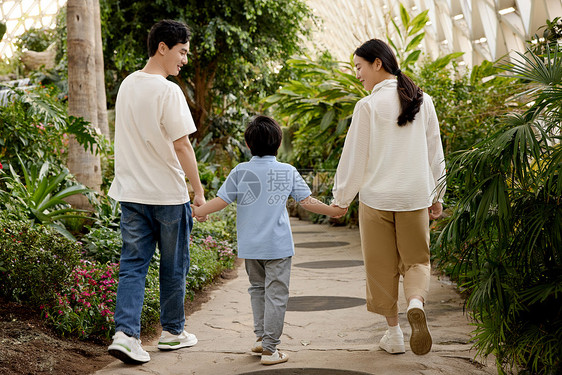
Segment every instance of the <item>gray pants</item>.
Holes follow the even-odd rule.
[[[276,346],[280,344],[280,338],[283,331],[284,319],[286,309],[289,296],[289,283],[292,257],[283,258],[281,259],[267,260],[245,259],[245,265],[251,286],[247,289],[251,297],[251,302],[254,320],[254,331],[257,337],[261,337],[263,350],[275,352]]]

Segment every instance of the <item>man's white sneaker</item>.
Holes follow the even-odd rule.
[[[419,355],[427,354],[431,350],[432,344],[432,339],[427,324],[426,317],[422,302],[412,298],[407,311],[407,315],[412,331],[410,339],[410,347],[413,353]]]
[[[180,335],[174,335],[167,331],[163,331],[159,340],[157,347],[162,350],[171,350],[194,346],[198,341],[195,335],[189,333],[184,330]]]
[[[150,355],[141,347],[141,340],[134,337],[127,336],[124,332],[118,331],[113,337],[113,342],[108,348],[109,354],[128,364],[141,364],[150,361]]]
[[[384,335],[380,340],[379,347],[389,353],[394,354],[400,354],[405,353],[405,349],[404,340],[403,334],[395,334],[391,335],[389,331],[387,330]]]
[[[262,365],[270,365],[277,364],[285,362],[287,362],[289,358],[287,354],[285,353],[280,352],[277,350],[273,353],[272,353],[265,351],[262,352],[261,361]]]

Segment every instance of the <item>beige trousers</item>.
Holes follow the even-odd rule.
[[[426,300],[429,288],[430,272],[429,229],[429,217],[427,209],[402,212],[383,211],[374,209],[360,202],[359,211],[359,221],[362,249],[366,273],[366,294],[368,310],[389,317],[398,315],[398,291],[400,274],[404,277],[403,285],[406,298],[417,295],[421,296]]]

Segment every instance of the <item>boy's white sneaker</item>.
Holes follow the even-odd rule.
[[[157,347],[162,350],[173,350],[188,347],[194,346],[198,341],[195,335],[189,333],[184,330],[180,335],[174,335],[167,331],[163,331],[159,340]]]
[[[262,344],[262,338],[258,338],[255,343],[254,343],[252,348],[251,351],[255,353],[262,353],[263,349]]]
[[[387,330],[384,335],[381,339],[379,343],[379,347],[389,353],[394,354],[400,354],[405,353],[405,349],[404,338],[402,332],[399,334],[391,334],[389,330]]]
[[[109,354],[128,364],[141,364],[150,361],[150,355],[141,347],[141,340],[134,337],[127,336],[124,332],[118,331],[113,337],[113,342],[108,348]]]
[[[432,339],[427,324],[426,317],[422,302],[416,299],[412,299],[407,310],[407,315],[412,331],[410,339],[410,347],[413,353],[419,355],[427,354],[431,350],[432,344]]]
[[[277,364],[285,362],[287,362],[289,358],[287,354],[285,353],[279,352],[279,350],[277,350],[273,353],[271,353],[266,351],[262,352],[261,361],[262,365],[270,365]]]

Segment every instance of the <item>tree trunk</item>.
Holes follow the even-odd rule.
[[[99,0],[94,0],[94,11],[95,45],[95,67],[96,81],[97,103],[97,123],[101,132],[109,141],[110,135],[108,123],[106,93],[105,88],[104,69],[103,48],[103,44],[101,32],[100,4]]]
[[[69,95],[68,106],[69,115],[83,118],[97,128],[97,97],[95,67],[95,42],[94,19],[94,0],[68,0],[67,5],[67,18],[68,72]],[[71,136],[69,145],[68,166],[70,171],[77,179],[81,183],[99,192],[101,184],[101,175],[100,158],[86,150]],[[72,205],[81,208],[90,208],[86,196],[74,196],[78,198],[69,200]]]
[[[192,112],[193,118],[198,130],[194,135],[196,139],[200,140],[207,135],[210,125],[207,120],[212,112],[212,101],[210,95],[214,82],[218,65],[216,60],[208,64],[200,62],[200,57],[196,47],[193,47],[193,56],[190,62],[193,64],[195,72],[193,81],[187,82],[180,79],[177,80],[184,94]],[[187,85],[191,85],[193,90],[193,100],[191,100],[187,94]]]

